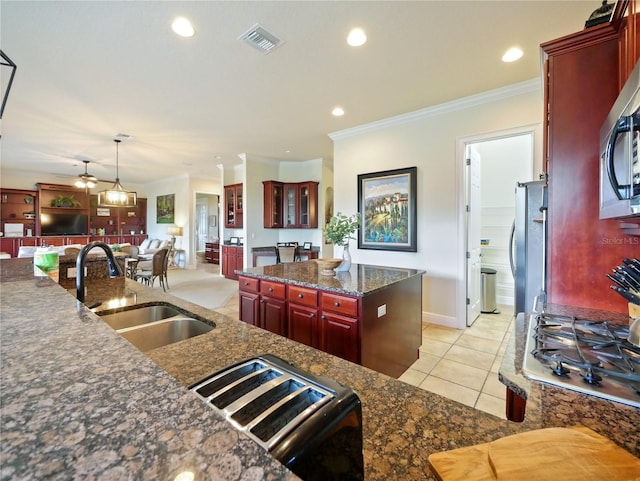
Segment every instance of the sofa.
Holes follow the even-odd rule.
[[[33,257],[38,246],[20,246],[17,258]],[[85,246],[82,244],[67,244],[69,245],[57,246],[48,246],[52,249],[58,252],[60,256],[65,255],[65,250],[68,248],[74,248],[81,249]],[[122,244],[115,244],[108,246],[115,252],[119,251],[122,247],[127,246],[132,244],[128,243],[124,243]],[[95,247],[89,251],[89,254],[104,254],[104,250],[99,247]]]
[[[139,254],[153,254],[160,249],[165,248],[171,249],[172,245],[170,240],[164,240],[147,238],[140,244],[139,249]]]

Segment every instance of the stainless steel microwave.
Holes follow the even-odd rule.
[[[640,163],[638,150],[640,135],[640,62],[635,66],[608,115],[600,131],[600,219],[621,218],[640,214]]]

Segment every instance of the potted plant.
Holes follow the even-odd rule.
[[[348,216],[338,212],[326,225],[324,230],[325,238],[333,244],[339,246],[343,246],[343,262],[336,269],[336,271],[348,271],[351,266],[351,257],[349,251],[349,239],[355,239],[354,235],[360,226],[361,222],[360,214],[355,214]]]
[[[59,195],[51,201],[51,207],[77,207],[81,205],[79,201],[74,198],[73,195],[69,196]]]

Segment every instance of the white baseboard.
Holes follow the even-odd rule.
[[[453,328],[457,329],[461,329],[464,327],[460,327],[456,318],[454,317],[448,316],[422,311],[422,321],[425,322]]]

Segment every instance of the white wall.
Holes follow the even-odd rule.
[[[417,186],[418,242],[416,253],[351,249],[354,262],[415,268],[427,270],[423,282],[423,311],[429,321],[464,328],[464,310],[459,309],[460,297],[460,284],[464,279],[464,256],[459,218],[461,211],[460,179],[463,171],[457,151],[458,140],[462,137],[540,123],[543,114],[541,84],[537,81],[531,81],[378,122],[331,134],[334,144],[334,212],[353,213],[357,211],[357,174],[417,166]]]
[[[181,248],[185,250],[185,267],[193,268],[196,263],[195,214],[195,202],[196,192],[215,194],[220,195],[221,187],[220,182],[206,179],[191,179],[186,173],[169,179],[144,185],[147,193],[147,232],[150,238],[168,239],[172,236],[167,234],[168,227],[177,226],[183,227],[183,236],[180,241]],[[175,193],[175,224],[158,224],[156,209],[157,196]]]
[[[481,236],[488,244],[481,247],[482,259],[482,266],[496,270],[496,296],[498,304],[514,305],[514,282],[509,259],[511,225],[515,215],[515,198],[514,191],[516,183],[534,180],[533,158],[534,154],[533,143],[534,138],[532,134],[522,134],[473,143],[481,158]]]
[[[272,229],[264,228],[264,189],[263,180],[274,180],[285,182],[319,181],[321,186],[332,181],[332,172],[326,168],[331,164],[321,159],[315,159],[299,162],[289,162],[263,158],[249,154],[242,154],[243,161],[242,170],[237,167],[223,167],[223,179],[224,185],[242,182],[244,187],[243,196],[243,229],[224,229],[221,240],[228,240],[230,236],[242,237],[244,244],[244,267],[252,266],[251,248],[258,247],[274,246],[278,242],[300,242],[311,241],[313,245],[321,245],[322,239],[322,229],[324,217],[324,192],[318,192],[319,220],[317,229]],[[261,266],[265,263],[275,263],[275,257],[271,259],[262,259]],[[221,198],[221,204],[225,199]],[[225,214],[222,209],[221,215]]]

